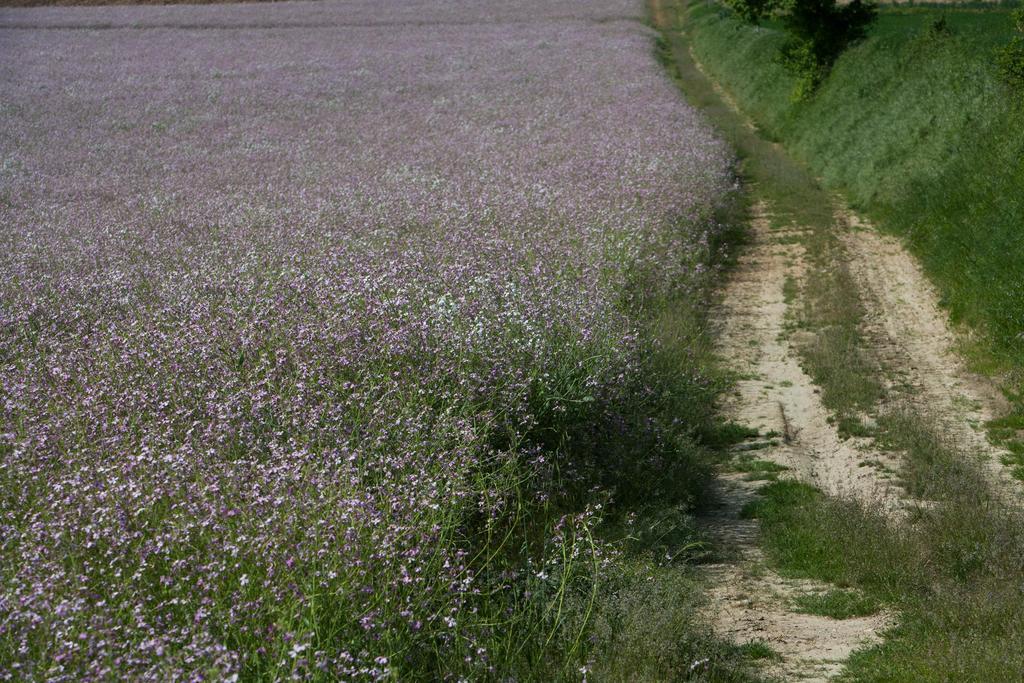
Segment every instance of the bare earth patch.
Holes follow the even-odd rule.
[[[985,434],[984,424],[1006,412],[1008,406],[1005,399],[990,381],[971,372],[956,351],[958,339],[939,303],[938,295],[914,258],[895,237],[880,234],[853,212],[845,211],[841,217],[851,229],[842,237],[850,258],[850,267],[865,303],[866,322],[864,331],[873,352],[888,371],[889,394],[932,418],[943,427],[943,433],[958,447],[983,459],[994,481],[1007,492],[1019,492],[1019,484],[1001,463],[1002,450],[992,445]]]
[[[725,544],[735,553],[728,561],[707,566],[709,583],[707,617],[718,635],[738,644],[763,643],[780,656],[775,660],[767,660],[764,673],[787,680],[827,681],[840,672],[844,662],[855,649],[880,640],[880,633],[893,624],[891,615],[884,612],[864,617],[839,619],[797,612],[793,607],[795,600],[801,597],[826,592],[828,585],[813,580],[785,578],[767,569],[757,541],[758,520],[740,518],[742,506],[755,498],[758,485],[732,475],[721,478],[719,495],[724,505],[705,519],[708,531],[718,543]]]
[[[756,450],[756,457],[788,468],[792,475],[834,494],[850,495],[898,510],[902,504],[896,487],[875,468],[860,465],[866,460],[892,461],[891,455],[871,451],[867,440],[840,439],[810,377],[801,368],[787,331],[786,281],[799,281],[804,275],[804,247],[791,239],[794,230],[772,230],[765,204],[759,204],[751,225],[751,242],[724,292],[718,318],[721,322],[719,353],[744,375],[724,409],[729,420],[757,429],[760,435],[739,448]],[[850,652],[877,639],[892,620],[888,614],[842,620],[794,612],[793,599],[828,588],[816,581],[786,579],[766,568],[758,544],[758,521],[740,518],[741,507],[754,498],[759,482],[744,481],[741,475],[724,475],[719,481],[720,509],[703,520],[716,545],[734,552],[728,561],[707,568],[710,581],[708,615],[718,633],[738,644],[763,641],[781,656],[769,665],[767,672],[787,679],[826,680],[838,673]]]

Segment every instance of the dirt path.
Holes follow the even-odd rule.
[[[777,434],[779,438],[763,443],[770,447],[757,451],[759,457],[772,460],[793,470],[796,476],[834,495],[848,495],[895,510],[902,508],[900,490],[875,468],[860,464],[872,458],[895,466],[893,455],[873,450],[871,439],[841,439],[829,420],[829,415],[811,378],[803,371],[790,339],[787,310],[798,304],[799,283],[805,275],[804,247],[792,239],[799,230],[772,230],[765,204],[757,205],[751,225],[749,244],[724,292],[718,316],[721,326],[718,337],[719,351],[743,377],[723,406],[727,417],[740,424],[757,429],[763,434]],[[787,280],[792,300],[787,303]]]
[[[718,321],[718,351],[742,377],[722,407],[726,418],[759,432],[737,448],[748,455],[789,468],[783,475],[813,484],[832,495],[851,496],[900,516],[908,503],[905,492],[883,473],[899,469],[898,455],[874,448],[873,439],[840,439],[813,381],[801,368],[797,348],[800,332],[791,332],[792,313],[800,308],[800,284],[807,272],[800,228],[773,229],[768,205],[755,205],[748,243],[725,289],[714,319]],[[988,454],[991,471],[1010,486],[1009,477],[980,426],[1000,409],[998,394],[983,380],[971,374],[954,350],[957,342],[933,290],[913,258],[896,239],[882,236],[847,211],[842,217],[850,229],[841,235],[848,260],[867,312],[864,329],[868,350],[888,370],[889,400],[882,410],[904,403],[939,420],[948,436],[966,452]],[[894,618],[889,614],[843,620],[794,612],[793,601],[801,595],[825,592],[830,586],[813,581],[786,579],[766,567],[759,545],[757,520],[742,519],[740,512],[764,482],[746,481],[741,474],[725,474],[717,481],[721,507],[702,519],[714,544],[730,553],[729,560],[707,567],[709,601],[706,615],[718,634],[735,643],[764,642],[781,656],[764,671],[785,680],[828,680],[837,675],[852,651],[877,640]]]
[[[759,435],[738,446],[749,456],[789,468],[782,474],[814,485],[830,494],[853,497],[898,517],[916,503],[886,474],[899,470],[899,455],[876,449],[872,438],[841,439],[811,378],[802,370],[797,350],[802,334],[790,325],[802,307],[800,284],[807,274],[801,228],[772,229],[771,206],[757,204],[750,227],[751,239],[726,287],[714,319],[719,322],[718,352],[742,377],[722,407],[727,419],[757,430]],[[897,239],[880,235],[834,199],[822,195],[822,202],[837,207],[841,251],[866,313],[861,328],[864,351],[882,367],[887,391],[879,412],[907,406],[915,413],[933,417],[948,438],[965,453],[982,455],[1002,490],[1019,498],[1020,486],[1000,463],[1000,452],[988,442],[982,425],[1004,411],[1003,399],[989,382],[970,373],[957,353],[957,339],[932,287],[913,258]],[[794,598],[831,588],[818,582],[789,580],[768,569],[758,543],[758,521],[743,519],[739,513],[763,483],[728,473],[717,481],[721,506],[703,519],[708,533],[717,546],[732,555],[707,569],[709,603],[705,614],[719,635],[738,644],[762,641],[781,655],[764,672],[786,680],[828,680],[838,674],[852,651],[877,640],[894,619],[890,613],[843,621],[795,612]],[[701,67],[690,50],[691,68],[698,70],[747,131],[757,132],[751,121],[738,110],[735,103]],[[669,29],[678,18],[661,0],[652,0],[656,25]],[[758,187],[750,188],[753,197],[759,197]],[[784,154],[777,145],[763,145]]]
[[[1008,493],[1020,491],[1019,484],[1001,463],[1002,451],[990,443],[984,431],[984,423],[1007,411],[1006,401],[991,382],[970,372],[962,358],[957,353],[958,339],[950,327],[946,313],[941,309],[935,288],[926,278],[916,260],[895,237],[880,234],[855,214],[845,210],[839,216],[850,229],[842,236],[850,261],[850,266],[867,311],[864,330],[873,352],[888,372],[888,392],[895,402],[905,402],[919,412],[929,415],[942,425],[944,434],[966,453],[978,455],[984,460],[993,479]]]
[[[705,519],[709,532],[734,554],[726,561],[705,568],[709,585],[706,616],[717,634],[735,644],[764,643],[780,656],[776,661],[768,661],[763,673],[784,680],[827,681],[840,672],[844,662],[855,649],[880,640],[880,633],[892,624],[891,616],[885,613],[841,620],[797,612],[793,601],[802,596],[824,593],[831,587],[815,581],[785,578],[767,569],[758,542],[758,521],[740,518],[742,506],[756,498],[756,491],[763,482],[747,482],[737,475],[729,475],[720,480],[721,508]]]
[[[795,304],[792,287],[805,275],[803,247],[793,239],[794,230],[772,230],[766,205],[757,205],[751,227],[751,238],[724,292],[716,319],[720,322],[719,351],[743,377],[724,407],[728,419],[757,429],[760,435],[739,446],[754,449],[751,454],[789,468],[789,474],[834,494],[855,496],[897,510],[900,506],[899,490],[873,467],[861,466],[866,459],[891,460],[890,455],[871,452],[868,440],[842,440],[828,421],[828,414],[811,379],[802,370],[787,335],[788,306]],[[756,520],[740,519],[740,510],[763,482],[748,482],[738,475],[725,475],[719,481],[721,508],[704,519],[709,534],[718,546],[733,552],[730,561],[708,567],[710,582],[708,616],[718,633],[736,643],[763,641],[782,656],[768,671],[785,679],[827,680],[838,672],[851,651],[875,639],[888,623],[886,615],[840,620],[794,612],[792,600],[803,594],[823,592],[829,587],[816,582],[785,579],[765,568],[758,544]]]
[[[759,435],[739,447],[753,449],[756,457],[790,468],[786,475],[811,483],[829,494],[854,497],[899,516],[907,506],[906,493],[884,473],[898,470],[899,456],[875,448],[871,438],[841,440],[811,378],[802,370],[796,348],[801,333],[789,331],[790,311],[800,310],[800,283],[807,273],[800,228],[773,229],[769,207],[759,203],[750,226],[750,241],[725,290],[716,318],[720,323],[719,352],[742,377],[722,407],[728,419],[758,430]],[[916,262],[897,239],[881,235],[844,208],[840,216],[848,229],[841,234],[845,254],[866,311],[863,329],[866,349],[886,371],[887,399],[879,409],[887,410],[906,405],[937,420],[946,435],[965,452],[986,457],[990,472],[1006,493],[1020,488],[1000,462],[1000,452],[988,442],[982,424],[1002,412],[1001,397],[991,384],[970,372],[956,352],[957,339],[933,289]],[[766,667],[766,673],[788,680],[829,680],[840,672],[844,662],[855,649],[877,640],[894,619],[889,613],[842,621],[793,612],[793,598],[829,589],[824,584],[786,579],[766,568],[758,545],[756,520],[743,520],[738,513],[762,483],[744,481],[740,475],[724,475],[718,484],[723,507],[705,519],[708,533],[717,544],[734,552],[730,561],[708,567],[709,591],[708,618],[721,636],[739,644],[763,640],[782,657]]]

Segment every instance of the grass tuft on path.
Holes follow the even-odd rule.
[[[804,613],[825,616],[835,619],[846,619],[867,616],[877,613],[880,608],[879,602],[873,598],[852,590],[835,589],[825,593],[802,596],[794,601],[797,611]]]

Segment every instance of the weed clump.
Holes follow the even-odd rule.
[[[825,616],[835,619],[846,619],[871,615],[879,611],[880,605],[878,601],[871,597],[854,590],[835,589],[824,593],[801,596],[794,601],[797,612]]]

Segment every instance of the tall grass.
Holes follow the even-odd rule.
[[[699,654],[736,658],[695,625],[687,549],[696,537],[688,517],[710,473],[704,446],[720,384],[710,360],[705,309],[730,237],[722,218],[734,190],[731,154],[661,72],[635,2],[613,0],[570,9],[544,3],[362,3],[3,11],[0,239],[0,680],[577,679],[600,661],[613,679],[662,645],[648,667],[652,677],[676,675]],[[664,600],[674,586],[688,593],[657,622],[644,621],[641,611]]]

